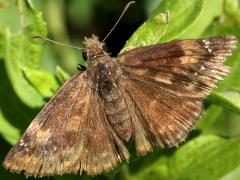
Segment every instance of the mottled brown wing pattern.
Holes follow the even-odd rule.
[[[106,120],[106,116],[103,110],[103,104],[97,93],[90,89],[89,83],[91,83],[85,72],[77,75],[64,85],[60,91],[54,96],[46,106],[33,121],[20,140],[10,151],[6,157],[4,162],[4,166],[14,172],[19,172],[24,171],[26,175],[33,176],[48,176],[56,174],[71,173],[76,173],[85,171],[89,174],[93,175],[104,171],[108,171],[114,167],[123,160],[128,160],[129,155],[127,150],[121,141],[112,129]]]
[[[140,155],[150,150],[152,146],[169,147],[177,145],[185,139],[188,133],[193,127],[201,112],[201,100],[206,97],[213,88],[216,87],[216,82],[229,73],[229,69],[222,64],[227,56],[231,55],[231,51],[236,47],[236,37],[232,36],[224,36],[222,37],[215,37],[207,39],[191,40],[179,40],[171,42],[139,48],[125,52],[118,57],[118,61],[124,74],[126,77],[123,81],[123,90],[132,104],[132,110],[135,114],[135,123],[135,130],[142,134],[135,133],[135,140],[137,151]],[[138,139],[141,136],[141,140]]]

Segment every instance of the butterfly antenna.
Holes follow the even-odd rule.
[[[115,28],[119,22],[122,18],[125,13],[131,5],[135,3],[135,1],[129,1],[131,2],[127,3],[122,12],[115,24],[111,29],[109,32],[102,41],[101,43],[105,42],[105,41],[109,36]]]
[[[58,45],[71,48],[76,49],[82,51],[85,49],[83,48],[82,48],[74,46],[69,45],[55,41],[44,36],[38,35],[36,35],[31,38],[36,38],[44,40]]]

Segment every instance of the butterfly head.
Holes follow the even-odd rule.
[[[91,35],[93,36],[89,38],[85,37],[84,42],[85,47],[85,51],[83,53],[83,58],[88,62],[89,66],[96,64],[97,61],[104,55],[104,51],[103,49],[104,43],[101,43],[96,35]]]

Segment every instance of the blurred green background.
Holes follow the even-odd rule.
[[[46,35],[54,40],[77,46],[82,46],[83,36],[89,36],[94,33],[103,39],[114,24],[121,13],[123,8],[128,1],[92,0],[46,0],[42,1],[32,0],[0,0],[0,140],[0,161],[2,162],[9,149],[17,140],[32,120],[58,88],[70,77],[77,72],[76,67],[78,63],[84,64],[81,53],[72,49],[58,46],[30,38],[34,35],[39,34]],[[165,149],[157,149],[143,157],[137,157],[133,156],[129,163],[124,163],[110,173],[94,177],[94,179],[213,179],[231,180],[240,179],[240,60],[239,47],[225,63],[231,67],[231,74],[219,83],[219,88],[215,89],[204,102],[204,112],[196,127],[190,134],[187,140],[177,148]],[[146,45],[178,39],[208,37],[218,35],[232,34],[240,38],[240,0],[136,0],[135,4],[130,8],[114,31],[106,41],[108,51],[115,57],[122,48]],[[25,179],[24,175],[11,174],[0,166],[0,178]],[[93,179],[85,175],[68,175],[52,177],[47,179]],[[167,9],[170,13],[169,24],[166,24],[164,13]],[[133,154],[134,150],[129,149]]]

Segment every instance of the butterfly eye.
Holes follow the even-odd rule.
[[[88,56],[87,52],[83,52],[82,55],[84,60],[87,61],[88,60]]]
[[[78,71],[85,71],[86,69],[86,67],[80,64],[78,64],[77,67]]]

